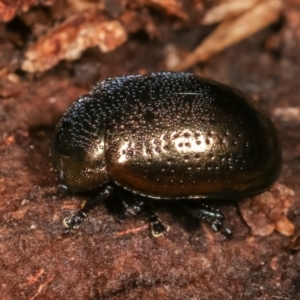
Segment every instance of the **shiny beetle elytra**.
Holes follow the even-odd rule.
[[[167,228],[150,209],[147,205],[147,200],[173,200],[190,213],[208,223],[214,231],[231,232],[223,226],[224,215],[217,210],[210,208],[198,201],[199,205],[195,206],[196,199],[240,199],[263,192],[271,186],[279,175],[281,164],[281,151],[276,132],[271,122],[254,108],[252,104],[239,92],[222,84],[198,77],[190,73],[180,73],[162,72],[145,75],[122,76],[105,80],[95,86],[89,94],[82,96],[69,107],[57,125],[52,153],[55,166],[64,185],[73,192],[82,192],[100,188],[98,199],[105,199],[114,192],[117,197],[121,190],[125,190],[124,205],[132,214],[145,213],[151,223],[153,235],[159,235],[166,232]],[[67,231],[76,228],[86,215],[89,205],[66,220]]]

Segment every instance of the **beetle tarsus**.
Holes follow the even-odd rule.
[[[158,237],[162,235],[166,235],[169,230],[169,226],[163,224],[161,220],[159,219],[157,215],[143,199],[138,199],[140,198],[136,196],[131,198],[126,198],[123,202],[124,206],[128,212],[134,215],[139,215],[143,216],[148,219],[149,224],[150,223],[152,234],[154,237]]]
[[[154,237],[158,237],[162,235],[167,235],[167,234],[169,230],[169,226],[162,223],[161,220],[157,219],[155,219],[157,220],[150,223],[151,224],[152,234]]]
[[[225,236],[229,238],[230,237],[232,236],[232,232],[229,228],[225,227],[224,226],[222,221],[216,220],[218,221],[213,221],[211,225],[212,230],[215,232],[219,232]],[[208,220],[207,222],[209,223]]]
[[[233,235],[231,230],[228,228],[224,227],[221,229],[221,233],[225,236],[229,238],[233,236],[231,235]]]
[[[79,225],[83,222],[83,220],[87,218],[88,214],[88,212],[94,208],[96,206],[102,201],[106,199],[111,193],[113,189],[110,185],[107,185],[100,193],[97,197],[94,197],[85,202],[80,210],[79,210],[74,214],[68,217],[63,220],[63,223],[66,228],[63,233],[64,235],[68,234],[72,231],[78,229]]]
[[[215,232],[220,232],[225,236],[230,237],[232,234],[231,230],[225,227],[223,223],[225,218],[223,213],[216,209],[204,204],[197,204],[197,206],[194,204],[187,202],[186,203],[180,202],[179,205],[182,208],[191,215],[196,218],[201,220],[210,225],[211,229]]]
[[[77,229],[82,222],[87,216],[87,214],[85,211],[81,210],[79,210],[73,215],[69,217],[65,218],[63,222],[66,228],[64,231],[64,234],[68,234],[73,230]]]

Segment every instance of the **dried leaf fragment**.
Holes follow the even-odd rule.
[[[102,52],[108,52],[113,50],[124,43],[127,39],[127,34],[122,25],[117,21],[108,21],[96,14],[87,11],[87,12],[80,14],[70,18],[66,21],[43,37],[29,48],[25,54],[25,59],[22,65],[22,69],[29,72],[44,71],[56,65],[59,61],[64,59],[69,60],[74,60],[80,57],[81,53],[89,47],[98,46]]]
[[[201,61],[205,61],[213,55],[238,42],[250,36],[276,21],[279,17],[282,10],[282,0],[266,0],[252,8],[236,19],[225,21],[218,26],[201,44],[180,63],[172,70],[177,71],[181,71],[186,69]]]
[[[220,22],[226,19],[229,19],[237,16],[240,15],[247,10],[251,9],[253,7],[259,2],[261,2],[261,0],[231,0],[229,1],[223,1],[218,5],[214,7],[207,11],[201,23],[204,25],[208,25]]]
[[[184,20],[188,20],[188,16],[183,12],[181,4],[176,0],[144,0],[144,2],[146,5],[154,7],[160,9],[166,13],[167,14],[173,16],[175,16]]]
[[[253,235],[258,236],[265,236],[271,234],[275,230],[286,236],[291,236],[294,232],[294,226],[286,216],[287,212],[293,201],[294,191],[276,182],[275,185],[268,191],[253,198],[250,198],[245,201],[240,203],[240,208],[242,216],[250,228]]]
[[[285,122],[292,121],[300,122],[300,108],[298,107],[279,107],[274,109],[273,113],[275,117]]]
[[[31,6],[38,5],[49,5],[54,4],[55,0],[7,0],[0,0],[0,21],[8,22],[9,21],[16,15],[21,12],[24,12],[28,10]]]

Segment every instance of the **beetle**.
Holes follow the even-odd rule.
[[[83,95],[68,108],[60,120],[56,128],[52,153],[55,167],[64,186],[69,190],[76,193],[99,189],[98,200],[104,200],[114,193],[114,197],[122,197],[126,209],[133,214],[145,214],[149,220],[152,228],[152,233],[156,236],[167,232],[168,228],[148,206],[149,200],[175,200],[186,211],[209,224],[213,230],[229,234],[230,230],[223,226],[224,216],[220,211],[203,204],[201,200],[228,199],[239,199],[258,194],[268,189],[278,177],[281,166],[281,150],[276,131],[271,121],[260,113],[242,93],[221,83],[198,77],[191,73],[158,72],[145,75],[127,75],[106,79],[95,86],[88,95]],[[66,220],[67,232],[78,227],[92,206],[92,202]],[[122,190],[126,195],[122,196]]]

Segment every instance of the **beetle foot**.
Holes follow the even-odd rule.
[[[150,223],[152,235],[155,237],[158,237],[162,235],[162,234],[166,235],[169,230],[169,226],[163,224],[161,220],[159,219],[157,215],[145,201],[141,197],[137,196],[134,197],[130,198],[125,198],[123,201],[124,206],[126,209],[126,211],[133,215],[139,215],[144,217],[149,220],[147,221]]]
[[[223,219],[221,222],[218,220],[216,220],[211,223],[211,227],[214,232],[221,232],[224,236],[229,237],[233,236],[232,235],[232,231],[228,228],[223,226],[223,221],[222,223]],[[209,221],[208,223],[210,223]]]
[[[225,218],[223,213],[218,210],[211,207],[207,205],[203,204],[195,206],[193,203],[188,203],[190,202],[184,203],[182,202],[178,204],[181,207],[190,214],[194,217],[201,220],[210,225],[210,226],[214,232],[220,232],[225,236],[230,237],[232,234],[231,230],[225,227],[224,226],[223,222]]]
[[[112,193],[113,189],[112,185],[108,185],[104,187],[104,189],[95,197],[93,197],[83,203],[80,210],[79,210],[74,214],[69,217],[65,218],[63,221],[63,223],[66,228],[63,233],[64,234],[69,234],[72,230],[76,230],[83,221],[83,220],[87,218],[88,212],[91,210],[100,203],[100,202],[105,200]]]
[[[73,215],[64,219],[63,222],[63,223],[66,228],[63,233],[65,234],[69,234],[72,230],[76,230],[82,222],[87,216],[87,213],[81,210],[79,210]]]
[[[225,236],[228,237],[232,236],[232,231],[224,226],[223,222],[225,218],[224,214],[218,210],[214,210],[213,208],[206,206],[204,211],[205,213],[210,212],[210,214],[204,214],[202,217],[203,221],[209,224],[214,232],[219,232]]]
[[[150,221],[152,234],[154,237],[158,237],[162,235],[166,235],[167,234],[169,230],[169,226],[162,223],[162,221],[158,219],[157,219],[153,221]]]

